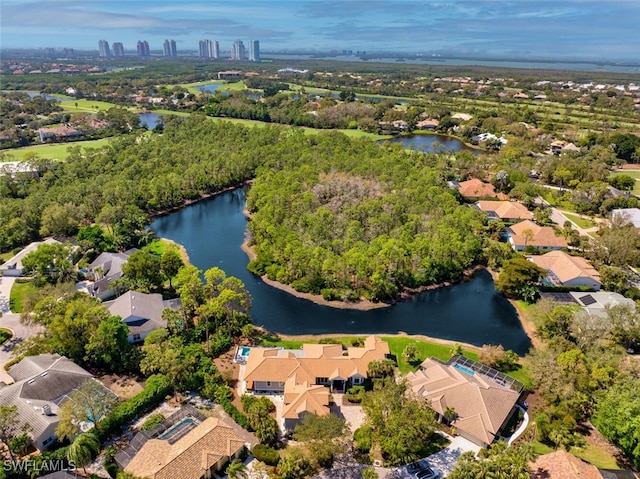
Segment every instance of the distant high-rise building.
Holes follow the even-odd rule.
[[[233,44],[232,55],[231,59],[234,60],[238,61],[242,61],[246,59],[245,47],[244,46],[243,42],[240,40],[236,40]]]
[[[50,47],[46,47],[48,48],[44,48],[44,55],[50,57],[54,57],[55,55],[55,49]]]
[[[73,48],[63,48],[62,53],[65,58],[74,58],[75,56],[75,52]]]
[[[166,39],[164,43],[163,49],[165,58],[166,57],[176,57],[177,55],[177,51],[176,44],[175,40],[171,39],[172,40]]]
[[[199,56],[202,58],[206,58],[215,59],[219,58],[219,45],[217,41],[213,41],[206,39],[208,40],[201,40],[199,43]]]
[[[123,57],[124,55],[124,48],[122,43],[120,42],[114,42],[112,46],[113,56],[116,57]]]
[[[105,39],[99,41],[99,56],[102,57],[111,57],[111,53],[110,49],[109,44]]]
[[[145,57],[150,56],[150,51],[148,42],[146,40],[144,41],[138,41],[137,44],[137,52],[138,56]]]
[[[260,50],[259,41],[257,40],[252,40],[254,41],[250,41],[250,49],[249,60],[253,62],[260,62]]]

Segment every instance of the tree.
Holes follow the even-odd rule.
[[[241,399],[243,409],[251,426],[255,431],[256,436],[262,444],[275,445],[279,437],[279,430],[276,420],[269,415],[275,410],[275,406],[268,398],[264,397],[259,398],[249,395],[244,395]]]
[[[94,433],[89,432],[87,433],[79,434],[73,441],[67,450],[67,459],[72,462],[77,466],[81,466],[86,475],[86,466],[90,464],[92,459],[100,450],[100,442],[98,438]]]
[[[121,372],[126,369],[126,363],[127,355],[131,349],[131,345],[128,341],[129,328],[118,316],[111,316],[100,323],[96,331],[91,337],[86,347],[86,360],[98,368],[103,368],[109,371]]]
[[[503,441],[499,441],[482,450],[477,459],[471,451],[462,454],[453,470],[447,477],[451,479],[467,479],[477,477],[490,477],[510,479],[530,479],[531,471],[528,463],[535,457],[530,443],[522,443],[510,447]]]
[[[367,369],[367,373],[369,377],[384,377],[393,376],[396,364],[390,359],[384,359],[382,360],[374,360],[370,362]]]
[[[149,253],[142,251],[137,251],[130,255],[127,261],[122,267],[124,278],[130,289],[145,293],[157,291],[162,288],[163,280],[161,272],[161,260],[157,257]]]
[[[419,351],[415,343],[409,343],[404,349],[402,354],[406,362],[411,363],[415,362],[418,359],[419,355]]]
[[[3,405],[0,408],[0,440],[5,444],[9,444],[12,438],[18,435],[19,432],[28,430],[28,426],[26,423],[21,426],[20,416],[16,405],[9,406]],[[10,447],[9,452],[13,460],[12,449]]]
[[[524,257],[516,257],[506,261],[505,262],[496,283],[496,288],[506,294],[529,300],[533,299],[532,292],[534,296],[536,292],[536,287],[542,277],[546,276],[546,271]]]
[[[33,273],[40,277],[46,277],[54,281],[63,281],[71,279],[72,264],[70,260],[71,250],[69,246],[61,243],[51,243],[53,244],[43,243],[36,250],[26,255],[22,262],[24,269],[26,273]]]
[[[164,276],[169,280],[169,284],[172,289],[172,280],[176,275],[180,269],[185,265],[179,253],[175,249],[171,248],[164,252],[161,258],[161,270]]]
[[[294,440],[304,442],[311,453],[318,467],[327,468],[331,466],[335,457],[343,453],[345,449],[347,439],[346,434],[347,428],[345,420],[333,414],[329,414],[321,417],[313,414],[310,414],[305,416],[301,422],[297,425],[294,431]]]
[[[463,355],[463,351],[462,347],[459,343],[455,343],[451,348],[449,352],[450,357],[458,356]]]
[[[249,475],[246,467],[242,461],[235,459],[227,466],[226,473],[229,479],[248,479]]]
[[[96,380],[92,379],[87,379],[81,383],[81,385],[69,395],[67,400],[63,402],[59,412],[60,421],[55,433],[61,440],[72,439],[80,430],[80,423],[84,422],[94,426],[97,433],[99,433],[99,422],[104,416],[110,412],[117,402],[117,397]]]
[[[373,442],[379,445],[384,459],[391,464],[395,465],[415,459],[428,441],[435,428],[435,413],[428,406],[424,400],[406,397],[406,382],[397,383],[391,377],[375,383],[374,390],[366,395],[362,403],[366,416],[366,425],[371,428]]]

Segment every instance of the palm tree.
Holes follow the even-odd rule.
[[[77,436],[67,450],[67,459],[74,462],[76,466],[82,467],[86,475],[85,467],[90,463],[94,455],[98,453],[100,449],[100,442],[98,438],[95,434],[90,432],[91,433],[84,433]]]
[[[444,412],[444,418],[446,422],[450,425],[457,420],[459,416],[453,407],[447,407]]]
[[[231,462],[227,468],[226,472],[228,476],[228,479],[248,479],[248,472],[245,464],[238,459],[236,459]]]

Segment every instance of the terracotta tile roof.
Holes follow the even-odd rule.
[[[308,383],[296,384],[294,377],[285,383],[284,398],[284,405],[282,417],[286,419],[297,419],[301,417],[303,413],[310,413],[322,416],[329,414],[329,389],[321,385],[315,385],[309,386]]]
[[[346,379],[356,373],[366,377],[368,365],[371,361],[384,359],[389,353],[388,344],[377,337],[371,336],[365,340],[364,348],[348,348],[345,355],[341,345],[325,344],[304,344],[301,351],[291,351],[272,348],[252,348],[248,357],[244,379],[249,389],[253,389],[253,381],[261,381],[284,382],[295,373],[302,380],[314,385],[316,378],[339,378]]]
[[[514,246],[522,248],[528,246],[536,247],[541,249],[554,248],[566,248],[568,245],[565,239],[556,235],[552,227],[543,227],[538,225],[532,221],[526,220],[509,227],[510,240]],[[527,232],[529,232],[533,235],[530,238]]]
[[[562,251],[553,251],[543,255],[537,256],[532,256],[530,259],[537,265],[544,269],[549,271],[558,279],[561,284],[580,278],[587,278],[600,283],[600,274],[587,260],[581,257],[572,256]]]
[[[519,393],[509,388],[498,384],[478,374],[471,375],[461,372],[452,365],[447,366],[431,359],[426,359],[419,370],[406,376],[411,389],[417,396],[422,397],[431,402],[431,407],[438,413],[443,415],[448,407],[453,407],[459,418],[453,423],[458,430],[464,432],[477,439],[480,443],[489,444],[493,442],[496,435],[510,414],[519,397]]]
[[[140,478],[161,479],[199,479],[206,475],[207,471],[222,459],[226,459],[237,453],[244,445],[242,439],[229,427],[225,425],[217,418],[209,418],[172,445],[167,440],[155,439],[148,440],[127,466],[124,471]]]
[[[527,210],[525,206],[517,202],[507,201],[503,201],[481,200],[476,203],[477,207],[490,215],[503,220],[508,219],[512,219],[533,220],[533,214]]]
[[[530,464],[533,475],[532,477],[536,479],[603,479],[603,476],[596,466],[587,463],[567,452],[563,450],[559,450],[552,453],[539,456],[536,461]]]
[[[502,193],[496,193],[493,185],[483,182],[478,179],[472,179],[466,181],[460,182],[458,191],[463,196],[469,198],[493,197],[507,200],[507,196]]]

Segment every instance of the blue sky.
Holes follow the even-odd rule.
[[[640,0],[522,0],[500,1],[468,0],[233,0],[221,1],[161,0],[0,0],[0,47],[66,47],[97,50],[98,40],[121,41],[127,49],[134,49],[138,39],[147,39],[152,49],[160,49],[165,38],[175,38],[179,50],[196,50],[200,39],[207,38],[218,40],[222,50],[229,50],[234,39],[260,40],[262,50],[293,49],[391,51],[438,53],[451,55],[555,59],[622,60],[640,62]]]

